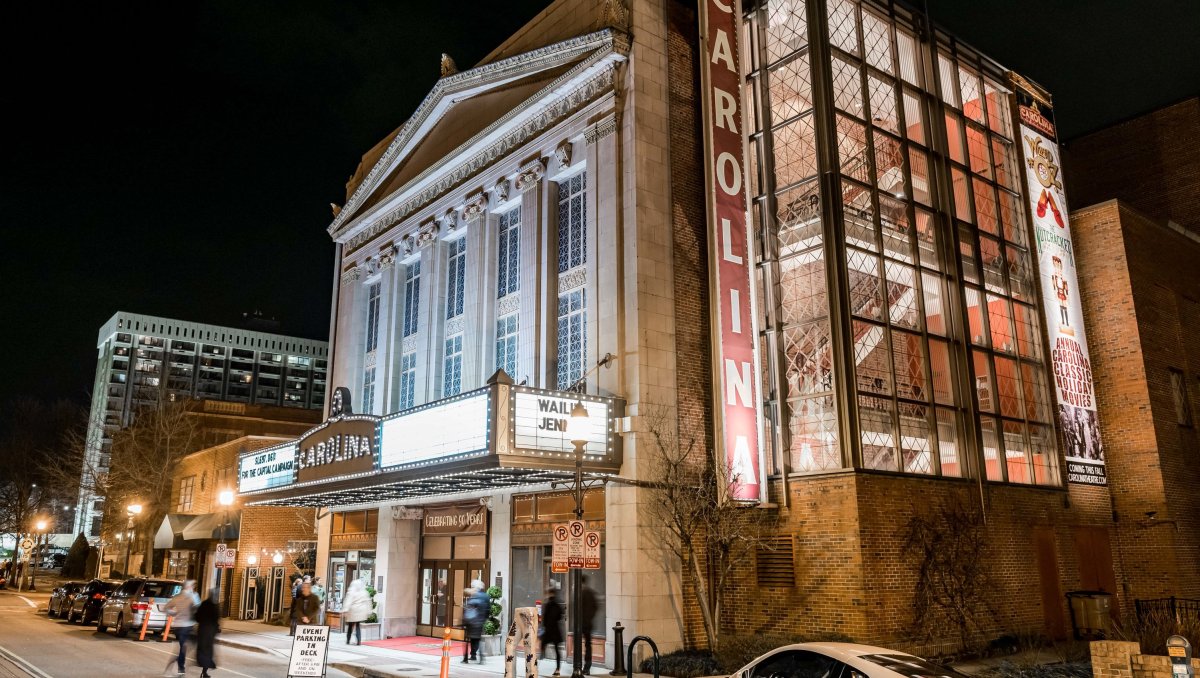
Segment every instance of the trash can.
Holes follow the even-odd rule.
[[[1111,614],[1112,594],[1102,591],[1085,591],[1070,591],[1066,595],[1070,612],[1074,635],[1077,640],[1085,638],[1105,638],[1111,632]]]

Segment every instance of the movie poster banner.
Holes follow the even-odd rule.
[[[1058,407],[1057,415],[1065,447],[1068,483],[1106,485],[1105,461],[1099,426],[1090,358],[1085,332],[1066,198],[1063,188],[1060,159],[1049,97],[1036,86],[1013,74],[1020,119],[1020,143],[1023,153],[1027,195],[1031,208],[1045,314]]]

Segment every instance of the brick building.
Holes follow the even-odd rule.
[[[164,576],[180,579],[197,579],[197,591],[206,592],[219,584],[225,613],[236,619],[274,618],[290,604],[290,578],[298,573],[312,574],[311,558],[316,537],[316,514],[313,509],[286,507],[243,507],[235,496],[238,459],[242,455],[286,442],[289,438],[259,435],[248,435],[195,452],[182,459],[175,472],[171,501],[171,511],[157,531],[155,538],[156,553],[162,552]],[[219,570],[214,567],[215,549],[220,542],[238,551],[233,569]],[[221,504],[221,493],[229,493],[230,504]]]
[[[1120,559],[1088,355],[1071,237],[1049,95],[901,4],[828,0],[746,2],[737,17],[721,2],[557,1],[470,70],[444,59],[442,76],[408,122],[364,156],[329,231],[336,245],[330,418],[297,440],[240,457],[240,492],[246,505],[328,507],[318,527],[317,572],[329,578],[333,610],[350,579],[372,579],[384,635],[432,634],[459,619],[462,587],[476,578],[503,585],[505,615],[569,581],[551,565],[552,528],[573,515],[560,486],[574,471],[572,446],[562,429],[575,402],[587,409],[586,471],[653,480],[651,417],[662,410],[701,449],[719,449],[735,479],[728,491],[779,518],[772,546],[742,563],[724,605],[726,630],[739,634],[838,632],[862,641],[935,650],[957,646],[960,634],[945,617],[914,629],[914,599],[933,565],[904,545],[919,523],[960,548],[987,577],[970,635],[976,640],[1032,630],[1061,638],[1070,628],[1064,593],[1080,589],[1111,591],[1120,612],[1138,591],[1117,585],[1140,562]],[[645,521],[653,494],[638,484],[613,482],[585,502],[585,522],[600,535],[603,565],[592,580],[602,602],[597,627],[653,636],[663,650],[704,641],[693,595]],[[596,650],[611,658],[611,634]]]
[[[1108,463],[1118,556],[1126,564],[1122,581],[1127,598],[1200,597],[1200,501],[1193,490],[1200,481],[1200,471],[1194,462],[1200,452],[1196,423],[1200,388],[1200,233],[1154,220],[1123,201],[1111,200],[1076,210],[1071,215],[1079,236],[1076,250],[1081,268],[1089,272],[1080,286],[1093,348],[1094,369]]]

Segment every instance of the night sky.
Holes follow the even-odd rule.
[[[236,324],[245,310],[280,318],[284,332],[323,339],[328,329],[333,247],[324,229],[331,219],[329,202],[344,203],[344,184],[365,151],[404,121],[438,78],[439,54],[448,51],[462,68],[471,66],[546,5],[545,0],[498,2],[171,1],[150,3],[24,3],[6,8],[3,54],[5,94],[0,268],[6,288],[0,304],[1,395],[87,400],[94,376],[96,331],[117,309],[219,324]],[[1055,94],[1061,132],[1068,137],[1196,93],[1200,79],[1200,51],[1193,32],[1200,23],[1200,3],[1190,0],[1133,4],[1122,0],[1052,2],[929,0],[933,19],[1002,63],[1040,82]]]

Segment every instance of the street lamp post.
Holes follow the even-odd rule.
[[[126,550],[125,562],[123,573],[129,579],[129,565],[133,535],[134,522],[135,516],[142,512],[142,505],[135,503],[127,506],[128,521],[127,519]]]
[[[228,519],[229,507],[234,503],[234,495],[232,491],[228,490],[220,491],[218,500],[223,509],[223,519],[220,534],[220,543],[226,543],[226,528],[228,524]],[[217,601],[219,612],[219,616],[224,616],[224,611],[223,598],[221,594],[224,575],[224,568],[218,568],[216,580],[216,587]]]
[[[35,526],[37,533],[31,553],[30,582],[29,591],[36,591],[36,571],[38,563],[37,561],[39,551],[39,547],[45,532],[47,525],[46,520],[38,520]],[[43,553],[42,557],[44,558],[44,546],[41,550]]]
[[[575,507],[574,511],[576,520],[582,521],[584,512],[583,507],[584,490],[583,473],[584,448],[586,444],[588,413],[582,401],[577,401],[573,407],[567,423],[567,433],[574,447],[575,457],[575,475],[573,493]],[[582,570],[576,567],[571,569],[571,616],[573,636],[572,648],[573,660],[572,678],[582,678],[584,674],[582,669],[583,653],[582,583]]]

